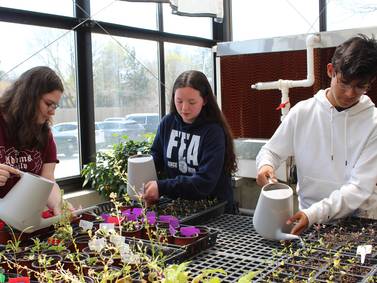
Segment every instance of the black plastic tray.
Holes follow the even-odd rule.
[[[367,232],[366,227],[377,227],[377,220],[346,219],[321,226],[319,235],[313,226],[304,236],[308,249],[299,245],[295,242],[281,243],[277,241],[267,241],[257,234],[252,225],[252,216],[246,216],[225,214],[205,224],[209,227],[214,227],[221,230],[218,236],[216,246],[193,257],[189,269],[193,277],[198,274],[204,268],[222,268],[227,272],[228,276],[222,277],[225,282],[237,282],[242,275],[249,272],[257,272],[251,282],[326,282],[326,280],[332,280],[331,282],[377,282],[377,258],[374,251],[366,257],[364,265],[360,263],[360,258],[354,249],[349,250],[339,249],[332,249],[317,247],[320,255],[315,254],[310,244],[320,239],[321,234],[326,232],[331,233],[334,228],[340,229],[338,233],[348,234],[351,240],[356,236],[350,233],[357,233],[359,240],[365,235],[360,232]],[[340,265],[345,266],[350,269],[334,268],[334,263],[340,258]],[[362,244],[362,240],[354,242],[355,246]],[[329,272],[336,277],[330,279]],[[318,264],[312,261],[321,261]],[[369,237],[376,241],[377,238]],[[298,261],[295,257],[299,257]]]
[[[187,225],[187,224],[196,225],[201,225],[207,223],[211,220],[223,214],[224,214],[225,208],[227,201],[219,203],[218,204],[205,210],[199,212],[186,217],[180,219],[180,222]]]
[[[220,231],[219,230],[214,228],[207,227],[205,227],[209,229],[209,233],[208,235],[204,237],[199,239],[192,243],[184,246],[181,246],[173,244],[165,244],[168,246],[179,248],[183,248],[185,252],[179,260],[181,263],[185,260],[189,259],[198,254],[215,246],[218,235]]]
[[[169,245],[159,244],[158,243],[152,244],[150,241],[133,238],[126,237],[126,240],[133,249],[137,246],[138,246],[142,249],[146,248],[147,253],[151,256],[152,254],[152,250],[154,247],[156,252],[159,256],[160,254],[158,253],[162,253],[164,262],[168,264],[178,263],[182,261],[182,258],[185,258],[186,251],[185,247],[173,245]]]
[[[226,202],[221,202],[209,208],[193,214],[183,217],[178,217],[180,223],[190,225],[200,225],[206,223],[211,220],[223,214],[225,209]],[[109,202],[98,203],[93,209],[94,213],[99,216],[104,213],[110,212],[115,206],[112,202],[108,201]],[[159,206],[163,208],[164,206],[169,204],[173,200],[164,198],[159,202]]]

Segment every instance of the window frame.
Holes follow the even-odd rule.
[[[90,13],[90,0],[75,0],[84,10],[79,9],[75,6],[74,16],[72,17],[4,7],[0,7],[0,21],[34,26],[38,26],[73,30],[75,34],[76,72],[77,80],[77,111],[79,126],[80,167],[80,171],[84,165],[95,160],[96,147],[95,144],[95,123],[94,114],[95,108],[94,101],[92,55],[91,35],[95,33],[110,34],[114,36],[118,36],[156,41],[158,44],[158,66],[160,84],[159,89],[159,118],[163,117],[166,113],[165,104],[166,97],[164,85],[165,81],[164,43],[167,42],[211,48],[215,46],[217,42],[229,38],[229,34],[225,33],[223,26],[228,21],[224,17],[224,23],[220,24],[213,21],[213,40],[210,39],[163,32],[163,19],[162,4],[157,4],[157,14],[158,30],[152,30],[99,21],[99,25],[87,18],[86,14]],[[78,175],[58,179],[57,181],[61,188],[66,192],[76,191],[81,189],[83,181],[82,176]],[[215,58],[214,60],[214,77],[216,78]],[[231,0],[223,0],[229,4]]]

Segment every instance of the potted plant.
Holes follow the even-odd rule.
[[[112,150],[101,152],[97,152],[96,158],[96,162],[92,162],[85,165],[81,173],[84,178],[83,186],[89,185],[103,196],[108,198],[112,192],[116,193],[119,195],[126,193],[127,189],[126,183],[127,163],[128,157],[136,154],[140,152],[143,154],[149,154],[154,135],[148,134],[145,141],[137,141],[126,139],[117,144],[114,144]]]
[[[174,244],[179,245],[188,245],[198,240],[198,237],[200,230],[194,226],[189,226],[185,227],[179,227],[181,228],[177,231],[173,231],[171,228],[171,233],[173,234],[174,240]]]

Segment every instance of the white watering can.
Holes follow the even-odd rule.
[[[261,191],[253,217],[253,225],[258,234],[259,234],[264,238],[270,240],[289,240],[300,239],[298,235],[289,234],[292,225],[287,225],[286,222],[293,214],[293,192],[292,188],[285,184],[279,183],[274,183],[270,182],[264,186]]]
[[[41,215],[47,205],[47,201],[53,187],[54,182],[43,177],[29,173],[20,171],[20,179],[7,194],[4,198],[0,199],[0,219],[2,220],[8,225],[20,231],[27,233],[31,233],[35,231],[52,225],[60,220],[60,215],[48,218],[43,218]],[[94,208],[87,208],[74,211],[72,214],[76,216]]]
[[[127,193],[131,199],[136,200],[140,199],[140,195],[144,193],[144,186],[148,181],[157,180],[157,176],[153,158],[151,155],[145,154],[139,154],[129,157],[128,162],[128,170],[127,189]]]

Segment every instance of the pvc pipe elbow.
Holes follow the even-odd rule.
[[[314,43],[316,43],[320,42],[320,37],[318,35],[312,34],[310,35],[308,35],[306,39],[306,46],[309,47],[309,46],[312,47],[314,46]]]

